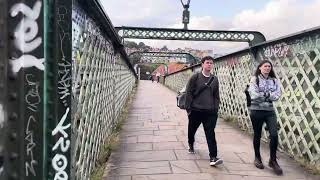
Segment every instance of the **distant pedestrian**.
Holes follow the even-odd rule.
[[[280,83],[275,74],[273,68],[272,63],[267,60],[263,60],[258,66],[255,72],[254,77],[252,77],[248,90],[250,95],[251,100],[251,104],[249,107],[250,113],[250,117],[252,124],[254,132],[253,144],[254,148],[255,156],[254,165],[260,169],[264,169],[260,152],[260,143],[262,128],[263,124],[266,123],[268,128],[270,139],[270,154],[269,165],[274,171],[278,175],[282,175],[283,172],[277,161],[276,153],[278,144],[277,119],[274,108],[273,102],[278,100],[281,96]]]
[[[157,81],[157,83],[159,83],[160,77],[160,73],[158,71],[156,75]]]
[[[209,151],[210,163],[208,163],[212,166],[218,165],[223,163],[223,160],[217,157],[217,145],[215,135],[215,128],[218,116],[218,112],[220,100],[219,95],[219,85],[218,78],[210,73],[213,68],[213,59],[211,56],[207,56],[201,59],[202,65],[202,72],[198,73],[192,75],[187,84],[186,89],[186,107],[188,115],[189,122],[188,123],[188,137],[189,153],[195,153],[194,149],[195,135],[197,130],[202,122],[206,138]]]

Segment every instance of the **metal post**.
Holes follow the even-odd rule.
[[[44,128],[46,131],[46,145],[45,153],[47,160],[48,167],[47,169],[48,173],[46,179],[70,179],[71,169],[71,108],[72,64],[71,56],[72,52],[72,28],[71,24],[72,20],[72,2],[60,0],[54,1],[48,0],[46,6],[47,13],[46,16],[46,45],[45,49],[47,62],[45,75],[46,79],[46,89],[45,87],[46,101],[45,122],[47,122]]]
[[[7,95],[6,97],[7,88],[6,90],[7,84],[7,73],[6,75],[7,70],[6,66],[8,58],[7,55],[7,44],[8,38],[6,37],[7,35],[7,2],[6,0],[0,0],[0,54],[0,179],[7,179],[4,172],[4,161],[8,161],[8,156],[6,151],[5,153],[6,139],[6,128],[5,127],[7,123],[6,105],[6,101]]]
[[[43,125],[44,99],[43,95],[44,63],[44,43],[43,20],[43,0],[31,0],[27,1],[21,0],[12,0],[7,2],[5,11],[6,15],[4,27],[6,29],[4,36],[7,56],[0,60],[5,62],[6,76],[6,99],[3,99],[5,103],[5,138],[4,155],[5,153],[3,175],[0,179],[10,179],[39,180],[43,179],[43,173],[42,168],[45,163],[43,160]]]

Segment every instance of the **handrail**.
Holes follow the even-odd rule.
[[[78,0],[82,7],[87,7],[89,8],[84,8],[84,11],[90,16],[94,19],[97,24],[97,25],[101,27],[100,30],[106,34],[111,40],[114,47],[117,52],[119,52],[124,59],[126,63],[129,68],[134,74],[136,78],[138,78],[137,74],[136,74],[133,66],[130,62],[128,56],[126,52],[119,36],[110,19],[107,14],[104,10],[99,0],[88,0],[90,1],[84,0]]]

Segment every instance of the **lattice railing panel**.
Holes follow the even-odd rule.
[[[320,79],[319,75],[320,69],[320,33],[318,28],[307,32],[290,37],[260,45],[253,48],[225,56],[217,59],[214,64],[214,72],[219,78],[221,104],[219,114],[225,118],[235,118],[240,128],[248,131],[252,134],[252,128],[250,119],[246,105],[244,90],[247,84],[249,84],[250,78],[259,62],[266,59],[270,60],[273,63],[275,71],[281,83],[282,96],[275,104],[278,121],[279,131],[279,148],[286,152],[290,155],[297,159],[302,159],[316,168],[320,169],[320,94]],[[176,91],[182,88],[190,77],[191,69],[185,70],[165,77],[165,84]],[[263,128],[263,139],[268,142],[268,134]]]
[[[180,91],[181,89],[185,87],[188,80],[191,76],[193,73],[192,69],[188,69],[187,71],[183,71],[179,73],[174,74],[165,78],[165,85],[167,86],[176,92]]]
[[[132,71],[129,69],[124,60],[115,50],[110,40],[106,38],[99,28],[90,17],[89,18],[80,7],[73,6],[73,39],[74,57],[73,92],[74,121],[73,125],[74,139],[74,143],[72,151],[75,179],[88,179],[95,165],[101,149],[104,145],[106,138],[110,135],[123,108],[127,98],[133,88],[136,79]]]
[[[221,102],[220,107],[221,111],[220,112],[222,116],[227,117],[235,117],[241,129],[247,130],[251,130],[251,122],[248,115],[248,111],[246,105],[245,96],[243,92],[250,79],[251,72],[252,68],[252,58],[249,53],[245,53],[238,56],[227,57],[221,61],[216,62],[214,66],[214,73],[218,76],[220,84],[220,96]]]
[[[271,61],[275,64],[275,70],[280,79],[282,86],[283,95],[276,105],[279,118],[280,132],[280,143],[283,149],[289,149],[289,153],[308,160],[313,164],[319,164],[320,158],[320,125],[319,121],[320,117],[320,81],[319,77],[320,65],[320,55],[319,51],[320,47],[320,37],[319,33],[315,33],[291,40],[286,40],[279,43],[273,44],[258,51],[258,59],[267,59]]]

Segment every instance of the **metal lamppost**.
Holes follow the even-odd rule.
[[[184,25],[184,29],[188,29],[187,24],[188,26],[190,15],[190,13],[188,9],[189,8],[190,0],[181,0],[181,3],[184,9],[182,19],[182,21]]]

